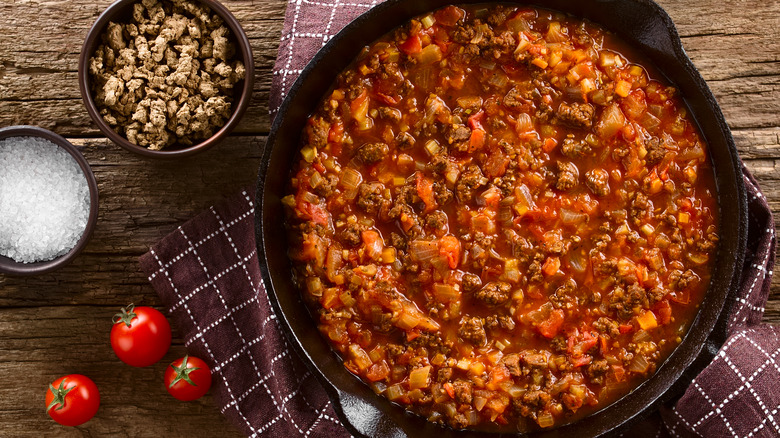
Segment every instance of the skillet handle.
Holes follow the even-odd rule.
[[[345,422],[345,426],[353,435],[372,438],[404,438],[408,435],[394,422],[387,416],[374,406],[370,404],[358,396],[337,390],[337,402],[334,407],[338,411],[342,414],[341,419]]]

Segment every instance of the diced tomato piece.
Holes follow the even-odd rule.
[[[634,326],[630,324],[623,324],[619,325],[619,332],[622,334],[628,333],[634,330]]]
[[[616,365],[612,365],[612,370],[614,375],[617,382],[621,382],[625,380],[625,370],[623,366],[618,364],[614,364]]]
[[[451,27],[456,25],[465,14],[464,10],[452,5],[439,10],[434,13],[434,18],[436,19],[436,23],[446,26]]]
[[[495,149],[490,154],[484,166],[485,175],[489,178],[501,177],[505,174],[508,165],[510,161],[507,155],[496,149]],[[473,132],[478,132],[473,130],[472,134],[473,136]]]
[[[451,269],[455,269],[458,265],[460,257],[461,246],[459,240],[454,236],[449,235],[441,238],[439,245],[439,249],[440,255],[446,258]]]
[[[450,397],[454,399],[455,398],[455,394],[453,385],[449,382],[445,382],[443,386],[445,390]]]
[[[551,276],[558,272],[561,265],[560,259],[557,257],[548,257],[542,267],[543,273],[547,276]]]
[[[473,129],[469,140],[469,152],[473,152],[483,147],[485,143],[486,135],[486,130],[479,128],[477,129]]]
[[[376,95],[378,99],[388,105],[396,105],[398,102],[398,98],[379,92],[377,92]]]
[[[368,90],[364,89],[350,104],[350,109],[353,115],[359,111],[368,98]]]
[[[332,143],[341,142],[343,138],[344,128],[343,123],[339,120],[332,125],[329,131],[328,142]]]
[[[572,364],[574,367],[578,367],[590,364],[592,360],[592,357],[588,355],[583,355],[583,356],[572,358],[570,359]]]
[[[561,309],[557,309],[552,311],[547,319],[543,321],[538,324],[537,328],[541,335],[548,338],[553,338],[557,335],[561,328],[563,324],[564,320],[564,313]]]
[[[313,222],[326,226],[327,226],[329,214],[323,205],[317,204],[303,203],[304,212],[308,215]]]
[[[479,129],[483,129],[481,122],[485,119],[486,114],[484,110],[480,110],[480,111],[472,115],[468,119],[468,123],[469,127],[473,130]]]
[[[399,49],[410,55],[420,53],[422,50],[422,44],[419,35],[414,35],[409,37],[406,41],[398,45]]]
[[[558,143],[556,139],[552,138],[545,138],[543,145],[543,149],[548,153],[555,149]]]
[[[668,300],[663,300],[655,305],[653,310],[658,318],[658,323],[661,325],[665,325],[671,322],[671,318],[672,312],[671,306]]]
[[[381,361],[372,365],[368,370],[366,374],[366,378],[371,381],[377,381],[385,379],[389,376],[390,370],[388,365],[385,360],[381,360]]]
[[[425,178],[421,172],[417,172],[416,186],[418,194],[425,204],[426,205],[425,212],[429,212],[435,209],[438,205],[435,199],[433,191],[433,184],[431,180],[427,178]]]

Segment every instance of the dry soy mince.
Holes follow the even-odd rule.
[[[133,143],[154,150],[160,150],[174,144],[191,145],[210,137],[225,124],[232,113],[233,87],[245,77],[245,65],[235,57],[236,47],[231,41],[230,31],[220,16],[196,2],[143,0],[133,6],[132,16],[127,23],[110,22],[101,38],[102,42],[90,59],[89,72],[91,77],[92,91],[101,116],[113,128]]]

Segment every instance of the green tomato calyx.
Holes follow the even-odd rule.
[[[134,304],[129,304],[126,308],[122,308],[120,313],[115,314],[112,319],[113,324],[117,324],[121,322],[127,325],[127,327],[131,327],[131,323],[132,319],[137,317],[137,314],[133,312],[134,308]]]
[[[183,380],[193,386],[197,386],[191,379],[188,375],[192,372],[199,369],[199,367],[194,367],[188,368],[187,364],[188,358],[186,354],[180,366],[175,366],[172,364],[170,365],[176,373],[176,376],[169,386],[170,389],[177,383],[182,380]]]
[[[49,388],[54,397],[51,403],[47,407],[47,413],[55,406],[60,405],[54,410],[61,410],[65,405],[65,396],[72,390],[76,388],[76,386],[71,387],[66,389],[64,386],[66,383],[66,379],[63,379],[60,383],[58,388],[56,388],[50,383]]]

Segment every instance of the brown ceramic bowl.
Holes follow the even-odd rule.
[[[245,79],[237,83],[234,89],[233,113],[224,126],[208,139],[197,144],[188,146],[175,144],[160,151],[155,151],[132,143],[106,123],[100,115],[94,100],[90,85],[89,60],[101,41],[101,37],[109,22],[125,22],[131,16],[133,4],[140,3],[141,0],[117,0],[106,9],[99,17],[88,33],[79,58],[78,71],[78,78],[82,98],[90,116],[101,131],[111,140],[125,149],[145,156],[157,158],[175,158],[189,156],[208,149],[225,137],[236,127],[249,105],[254,84],[254,60],[251,46],[245,32],[237,20],[224,5],[214,0],[191,0],[205,5],[222,18],[231,31],[231,40],[236,46],[236,56],[244,63],[246,70]]]
[[[85,229],[81,237],[73,248],[66,253],[52,260],[30,263],[23,263],[17,262],[10,258],[0,255],[0,273],[12,275],[34,275],[46,273],[52,271],[70,263],[86,245],[94,229],[98,214],[98,186],[94,175],[87,161],[78,149],[63,137],[53,132],[35,126],[13,126],[0,129],[0,140],[15,137],[35,137],[47,140],[55,144],[67,152],[75,159],[82,171],[87,181],[90,197],[90,211]]]

